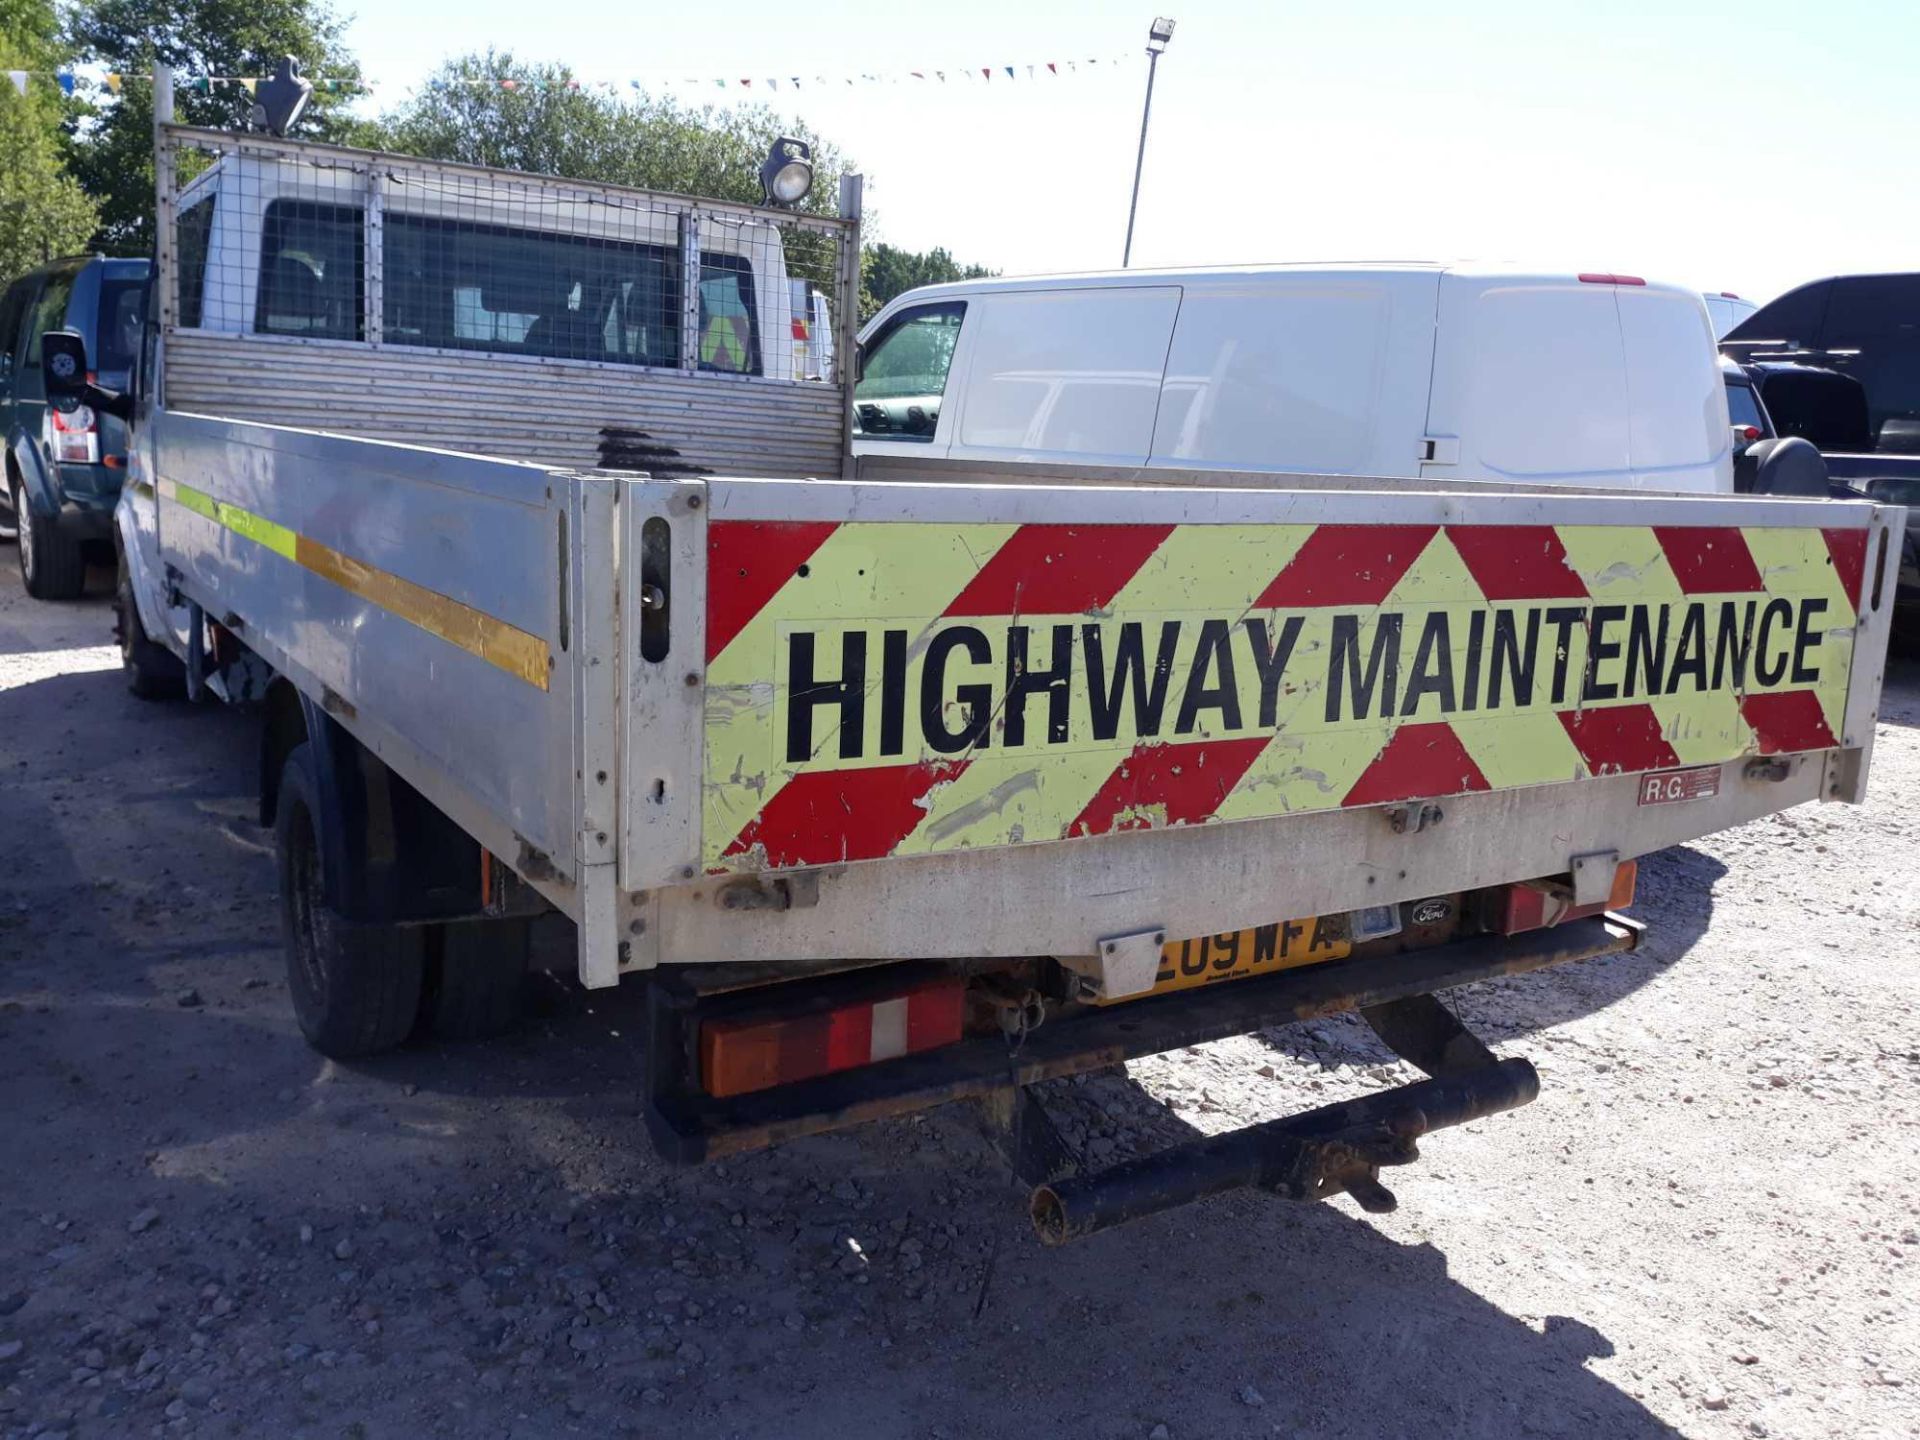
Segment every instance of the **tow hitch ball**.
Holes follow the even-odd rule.
[[[1232,1189],[1256,1186],[1295,1200],[1320,1200],[1344,1191],[1369,1213],[1391,1212],[1397,1202],[1378,1177],[1380,1168],[1416,1160],[1419,1136],[1524,1105],[1538,1097],[1538,1075],[1528,1061],[1515,1058],[1454,1070],[1389,1091],[1180,1145],[1094,1174],[1054,1180],[1033,1190],[1029,1210],[1040,1239],[1055,1245]]]

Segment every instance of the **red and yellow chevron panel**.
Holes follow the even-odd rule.
[[[829,864],[1430,798],[1832,747],[1844,710],[1865,552],[1864,530],[1590,526],[1007,524],[716,521],[710,527],[703,857],[713,873]]]

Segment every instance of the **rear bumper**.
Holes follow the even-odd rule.
[[[647,1123],[656,1148],[670,1161],[698,1162],[1017,1086],[1111,1066],[1136,1057],[1586,958],[1636,949],[1644,927],[1629,918],[1609,914],[1509,937],[1483,935],[1408,953],[1359,958],[1143,1000],[1055,1020],[1030,1033],[1015,1056],[998,1036],[972,1039],[941,1049],[720,1101],[693,1089],[697,1066],[686,1039],[697,1014],[716,1014],[727,1002],[703,1002],[685,973],[665,970],[651,978]]]
[[[56,468],[62,512],[71,511],[90,515],[96,513],[110,516],[118,500],[124,476],[123,469],[104,465],[62,464]]]

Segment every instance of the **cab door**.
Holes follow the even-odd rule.
[[[872,454],[924,459],[947,457],[957,423],[949,399],[955,388],[968,323],[969,301],[953,299],[908,306],[893,315],[860,347],[854,391],[852,440],[855,455]]]

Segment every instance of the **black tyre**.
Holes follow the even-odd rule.
[[[148,637],[141,621],[130,578],[123,561],[119,567],[115,598],[115,632],[129,689],[138,697],[151,700],[176,699],[184,693],[184,667],[178,658]]]
[[[437,943],[432,944],[417,1032],[422,1037],[451,1042],[485,1039],[505,1032],[519,1018],[529,959],[531,927],[527,920],[460,921],[435,927]]]
[[[401,1044],[413,1030],[423,991],[425,931],[418,927],[358,925],[345,921],[325,903],[325,862],[319,827],[319,787],[311,747],[303,742],[288,754],[277,793],[275,828],[284,940],[293,1005],[301,1029],[310,1046],[330,1058],[347,1059],[379,1053]]]
[[[35,515],[19,479],[12,484],[11,497],[17,530],[19,566],[28,595],[41,600],[67,600],[79,597],[84,589],[86,565],[80,542],[63,533],[49,517]]]

